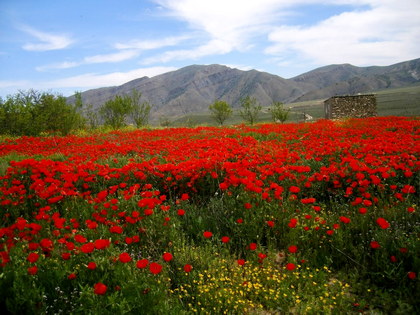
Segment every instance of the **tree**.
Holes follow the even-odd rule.
[[[242,110],[240,110],[240,116],[247,122],[252,125],[254,124],[258,117],[259,113],[262,109],[261,105],[258,104],[256,99],[249,96],[245,96],[247,97],[241,99],[241,104]]]
[[[276,101],[275,103],[274,101],[270,109],[272,118],[274,122],[281,121],[279,122],[284,123],[287,119],[289,115],[290,111],[290,109],[286,109],[284,108],[284,104],[281,102]]]
[[[133,89],[131,97],[131,102],[132,110],[130,114],[130,116],[133,120],[137,128],[138,127],[139,128],[146,125],[148,123],[150,111],[151,111],[152,105],[148,102],[146,101],[140,102],[140,99],[142,95],[140,91],[134,90]]]
[[[74,105],[68,104],[65,97],[48,93],[43,93],[33,90],[26,91],[20,91],[16,94],[8,97],[0,102],[0,132],[15,135],[31,135],[36,136],[43,132],[54,133],[58,133],[62,135],[66,135],[72,130],[79,126],[82,120],[81,116]]]
[[[122,96],[118,95],[109,100],[102,105],[99,110],[99,113],[103,120],[105,125],[109,125],[114,129],[119,129],[126,125],[126,121],[127,117],[132,111],[132,102],[130,96]]]
[[[214,103],[209,106],[209,110],[211,111],[212,118],[216,120],[220,125],[223,125],[224,121],[232,115],[232,110],[230,106],[227,102],[220,100],[216,100]]]

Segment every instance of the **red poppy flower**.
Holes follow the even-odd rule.
[[[61,255],[63,260],[69,260],[71,257],[71,253],[65,252],[67,253],[62,253],[62,255]]]
[[[245,203],[244,206],[246,209],[251,209],[252,208],[252,204],[248,203]]]
[[[348,218],[344,216],[340,216],[340,218],[339,218],[341,222],[345,223],[346,224],[350,223],[351,222],[350,218]]]
[[[89,262],[87,266],[88,269],[92,270],[96,269],[97,266],[95,262]]]
[[[123,263],[127,263],[131,261],[132,259],[130,255],[126,252],[124,252],[120,254],[119,257],[119,261]]]
[[[165,252],[162,257],[163,257],[163,260],[167,262],[171,261],[173,259],[173,255],[170,253]]]
[[[31,254],[30,252],[27,258],[27,262],[28,261],[32,263],[35,263],[39,258],[39,254],[31,252]]]
[[[80,248],[80,250],[84,253],[89,253],[93,252],[95,248],[93,243],[85,243],[87,244],[83,244]]]
[[[159,264],[155,262],[153,262],[149,265],[149,269],[152,274],[158,274],[160,273],[162,269],[162,265]]]
[[[31,266],[33,267],[29,267],[27,270],[29,275],[36,275],[38,271],[38,267],[36,266]]]
[[[288,247],[288,251],[291,253],[296,253],[298,249],[296,245],[292,245]]]
[[[87,239],[83,236],[79,234],[77,234],[76,236],[75,234],[74,240],[79,243],[83,243],[87,242]]]
[[[76,277],[77,277],[75,273],[70,273],[72,274],[69,274],[67,278],[70,280],[76,279]]]
[[[298,220],[295,218],[291,218],[288,224],[288,226],[291,228],[295,228],[297,226]]]
[[[230,240],[231,239],[227,236],[223,236],[221,239],[222,242],[224,243],[228,243]]]
[[[94,247],[99,250],[104,249],[110,246],[111,243],[110,240],[106,239],[98,239],[94,241]]]
[[[252,251],[257,249],[257,244],[255,243],[250,243],[249,245],[249,249]]]
[[[104,284],[100,282],[99,282],[94,285],[94,293],[98,295],[103,295],[105,294],[107,290],[107,286]]]
[[[291,186],[289,189],[290,192],[294,194],[298,193],[300,192],[300,188],[296,186]]]
[[[275,222],[273,221],[267,221],[267,225],[272,228],[275,226]]]
[[[191,272],[192,268],[193,267],[189,264],[185,264],[183,268],[186,273],[187,273]]]
[[[149,263],[150,262],[146,259],[140,259],[142,260],[138,260],[136,264],[137,268],[142,269],[147,267]]]
[[[238,265],[243,266],[245,264],[245,260],[243,259],[238,259],[237,262]]]
[[[390,227],[389,221],[388,223],[383,217],[382,219],[381,217],[377,219],[376,222],[382,229],[388,229],[386,228]]]
[[[211,238],[213,234],[213,233],[209,231],[205,231],[204,233],[203,231],[203,236],[206,238]]]
[[[123,231],[122,227],[118,226],[113,226],[108,230],[112,233],[121,234]]]
[[[414,280],[417,276],[415,272],[410,271],[410,272],[407,273],[408,278],[412,280]]]
[[[372,241],[370,242],[370,246],[372,249],[376,249],[380,248],[380,244],[376,241]]]
[[[287,263],[286,268],[287,270],[291,271],[295,269],[296,267],[296,265],[292,263]]]
[[[361,207],[363,208],[359,208],[359,213],[362,214],[366,214],[367,212],[367,208]]]
[[[177,214],[180,216],[184,216],[185,214],[185,210],[181,209],[178,209]]]
[[[49,238],[45,238],[40,241],[40,246],[45,250],[52,250],[53,244],[52,240],[48,239]]]

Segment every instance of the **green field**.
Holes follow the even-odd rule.
[[[409,87],[382,90],[373,92],[377,97],[377,104],[378,116],[420,116],[420,84]],[[285,104],[285,108],[290,106],[291,110],[288,122],[298,122],[303,121],[303,113],[313,116],[314,120],[324,118],[324,109],[323,105],[324,99]],[[179,126],[212,125],[216,125],[215,121],[211,118],[209,111],[204,113],[196,113],[184,116],[177,117],[171,121],[171,126]],[[239,124],[243,121],[238,111],[234,111],[234,114],[224,123],[227,125]],[[259,122],[269,122],[271,117],[268,111],[268,107],[264,107],[259,117]]]

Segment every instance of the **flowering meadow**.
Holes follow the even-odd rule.
[[[0,145],[1,172],[0,177],[0,308],[14,314],[125,314],[302,314],[387,313],[414,314],[420,312],[420,223],[419,218],[420,120],[406,117],[379,117],[295,124],[268,124],[253,126],[148,129],[62,137],[26,137],[3,139]]]

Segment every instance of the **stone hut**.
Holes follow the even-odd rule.
[[[365,95],[341,96],[335,96],[328,99],[324,102],[325,119],[329,119],[350,118],[348,117],[357,118],[362,118],[376,116],[377,114],[376,97],[372,94],[367,94]]]

